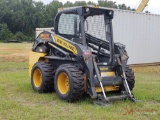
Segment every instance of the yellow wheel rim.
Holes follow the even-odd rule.
[[[36,87],[40,87],[42,83],[42,76],[41,72],[38,68],[34,70],[33,79],[34,84]]]
[[[66,94],[69,90],[69,79],[66,73],[63,72],[59,74],[57,82],[59,92],[62,94]]]

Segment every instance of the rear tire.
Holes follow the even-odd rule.
[[[135,78],[134,73],[132,69],[133,68],[130,68],[127,64],[125,72],[128,85],[131,91],[133,90],[135,82]],[[123,84],[120,86],[120,90],[122,91],[125,91],[125,88]]]
[[[31,76],[31,80],[32,88],[36,91],[40,93],[44,93],[51,92],[54,90],[54,72],[53,72],[54,70],[51,64],[44,62],[38,62],[33,66]]]
[[[79,99],[80,99],[84,92],[84,75],[82,71],[76,66],[71,64],[63,64],[65,65],[61,65],[58,69],[55,75],[54,86],[57,96],[61,99],[64,100],[71,102],[75,101]]]

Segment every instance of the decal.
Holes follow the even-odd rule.
[[[57,44],[63,47],[64,48],[65,48],[70,51],[74,53],[74,54],[78,54],[76,47],[68,42],[57,36],[54,36],[56,44]]]

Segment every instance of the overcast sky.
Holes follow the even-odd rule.
[[[151,13],[160,14],[160,0],[150,0],[147,7],[146,7],[144,11],[147,10],[151,12]],[[112,0],[110,1],[114,1],[118,4],[123,4],[121,3],[127,4],[125,5],[132,7],[130,8],[135,8],[136,9],[137,8],[139,3],[140,3],[141,0]],[[52,1],[54,0],[34,0],[37,1],[41,1],[45,4],[48,4]],[[67,1],[69,1],[73,2],[78,1],[78,0],[59,0],[60,1],[64,3]],[[92,1],[96,3],[97,3],[98,0],[84,0],[87,1]],[[83,0],[79,0],[80,1],[81,1]]]

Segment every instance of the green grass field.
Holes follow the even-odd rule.
[[[110,120],[108,119],[117,120],[160,120],[160,66],[135,67],[133,67],[135,74],[136,78],[136,82],[135,87],[133,91],[137,99],[142,100],[142,102],[136,104],[129,101],[118,101],[111,104],[113,105],[107,108],[106,107],[93,105],[91,97],[85,97],[84,100],[73,103],[68,103],[58,99],[55,93],[45,94],[40,94],[33,91],[31,87],[30,79],[28,73],[28,53],[32,45],[27,43],[12,43],[8,44],[0,43],[0,120]]]

